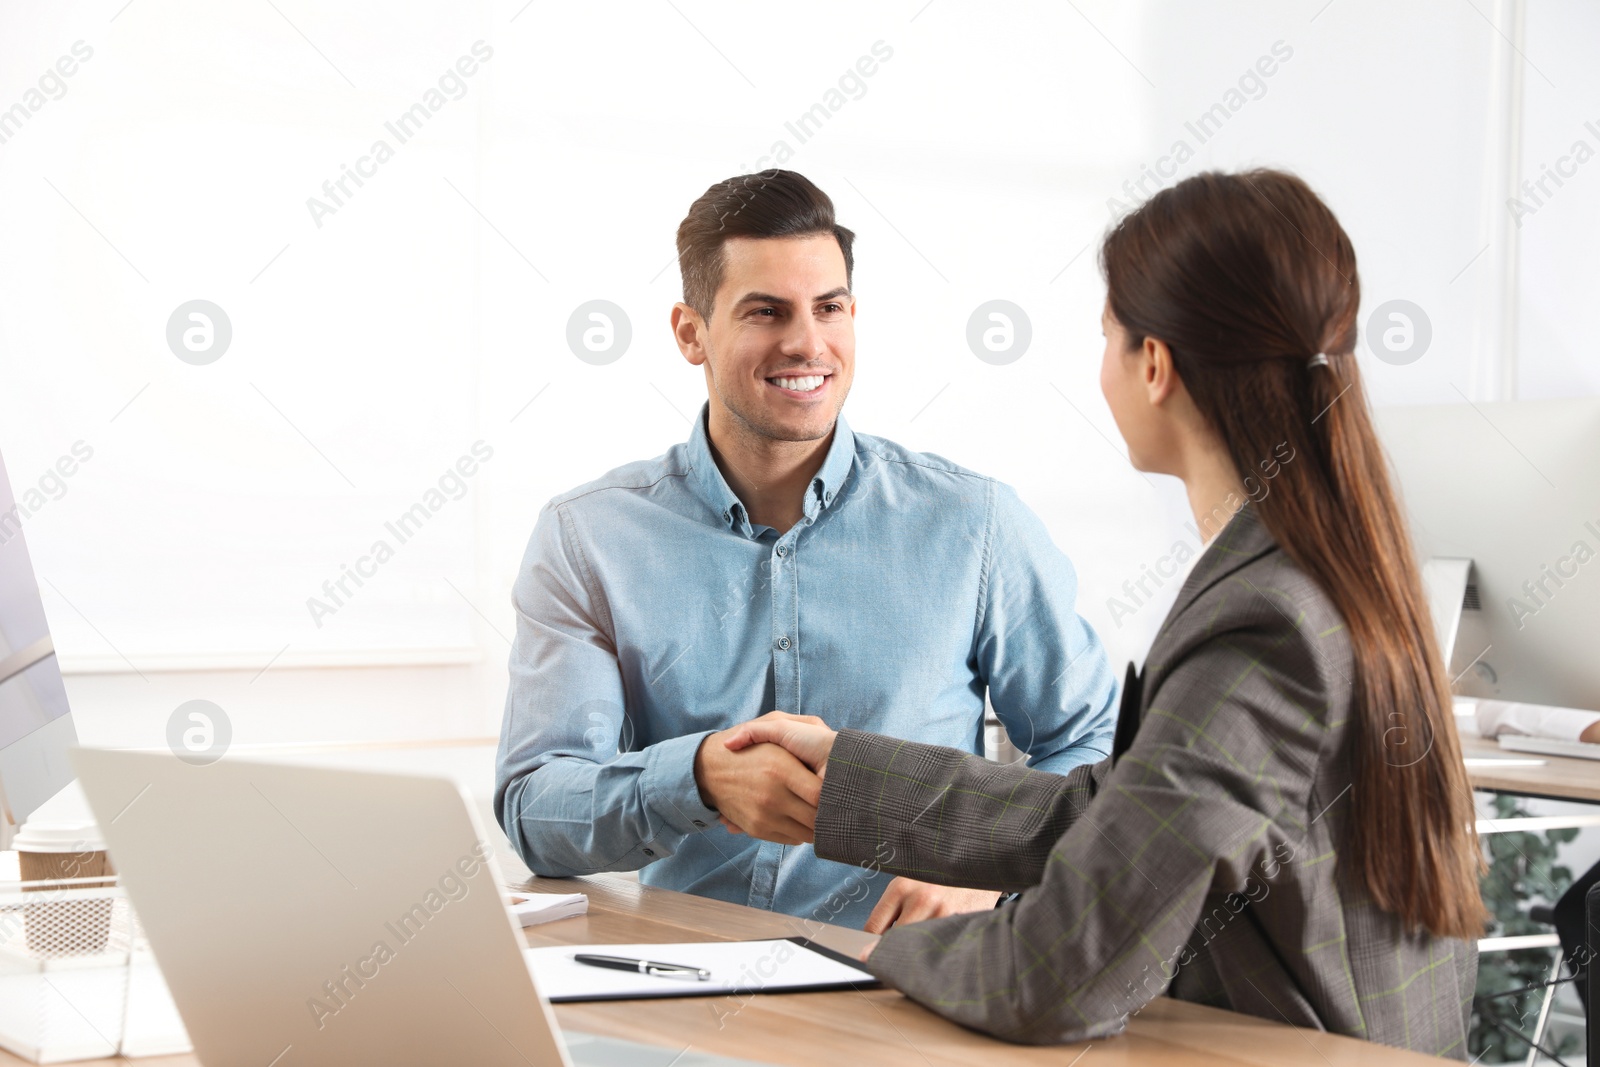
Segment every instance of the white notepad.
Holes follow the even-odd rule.
[[[587,910],[587,896],[581,893],[564,894],[529,893],[514,891],[507,898],[508,907],[523,928],[543,923],[585,914]]]
[[[690,996],[746,995],[765,992],[791,992],[874,988],[880,983],[859,962],[800,938],[773,940],[655,944],[618,944],[538,947],[524,950],[540,991],[552,1002]],[[707,969],[711,980],[703,981],[647,975],[580,964],[572,958],[578,953],[626,957]]]

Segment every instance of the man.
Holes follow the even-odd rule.
[[[817,858],[808,843],[817,783],[810,771],[777,745],[729,752],[717,734],[771,709],[821,716],[833,728],[851,726],[982,752],[985,696],[1033,766],[1058,773],[1105,758],[1111,748],[1115,683],[1096,633],[1074,612],[1075,573],[1039,521],[1006,486],[933,456],[852,432],[840,414],[855,369],[852,232],[835,223],[831,199],[801,175],[779,169],[720,182],[695,201],[677,234],[685,297],[671,312],[673,334],[687,362],[704,370],[709,396],[687,442],[652,460],[629,464],[551,501],[540,515],[513,593],[519,621],[498,764],[495,812],[530,869],[548,877],[638,869],[643,882],[879,932],[890,925],[994,906],[996,894],[877,875]]]

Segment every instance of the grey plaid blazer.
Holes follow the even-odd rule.
[[[935,882],[1022,893],[991,912],[951,916],[889,930],[870,958],[870,969],[886,982],[953,1021],[1017,1042],[1061,1043],[1116,1034],[1145,1003],[1160,994],[1439,1055],[1464,1058],[1477,946],[1404,930],[1394,915],[1376,909],[1336,861],[1351,775],[1352,657],[1340,617],[1316,584],[1281,552],[1247,505],[1199,558],[1146,658],[1139,730],[1126,755],[1060,776],[991,762],[952,750],[848,730],[838,734],[827,768],[814,839],[818,855]]]

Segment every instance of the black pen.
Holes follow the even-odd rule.
[[[690,978],[705,981],[711,979],[711,972],[704,968],[638,959],[590,954],[577,954],[572,958],[578,963],[598,967],[628,971],[657,977]]]

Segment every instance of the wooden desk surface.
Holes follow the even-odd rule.
[[[1514,757],[1545,760],[1541,766],[1467,766],[1468,777],[1474,788],[1538,797],[1600,803],[1600,761],[1533,753],[1518,753],[1503,749],[1495,742],[1465,731],[1459,735],[1464,758]]]
[[[555,1013],[564,1028],[787,1065],[871,1063],[885,1067],[937,1067],[1047,1064],[1066,1067],[1093,1047],[1087,1067],[1139,1064],[1191,1067],[1393,1067],[1454,1062],[1160,997],[1147,1006],[1118,1038],[1075,1046],[1029,1047],[1000,1042],[948,1022],[893,990],[752,996],[742,1004],[730,997],[558,1004]],[[851,956],[872,939],[856,929],[808,924],[788,916],[644,886],[630,880],[605,875],[569,880],[537,879],[527,885],[530,890],[588,893],[591,914],[527,929],[529,944],[641,943],[719,938],[770,938],[803,935]]]
[[[960,1067],[1046,1064],[1067,1067],[1093,1049],[1086,1067],[1125,1067],[1132,1064],[1180,1067],[1418,1067],[1453,1062],[1159,997],[1131,1021],[1126,1035],[1067,1048],[1007,1045],[949,1023],[892,990],[752,996],[741,1003],[731,996],[561,1004],[554,1007],[562,1028],[797,1067],[819,1064],[871,1064],[875,1067]],[[707,939],[771,938],[810,934],[819,942],[852,955],[870,939],[861,931],[831,926],[808,929],[799,919],[645,886],[629,879],[605,875],[571,880],[538,879],[527,888],[547,892],[583,891],[589,895],[590,914],[527,929],[529,945],[668,942]],[[147,1067],[198,1067],[194,1055],[132,1059],[118,1058],[93,1062],[138,1064]],[[24,1063],[0,1050],[0,1067]]]

